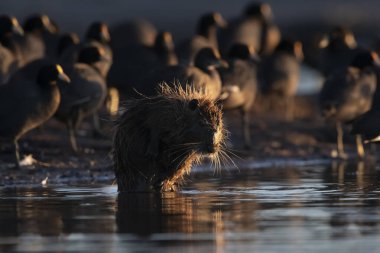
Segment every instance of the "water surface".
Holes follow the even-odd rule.
[[[261,168],[223,171],[220,176],[207,172],[194,174],[180,193],[158,194],[117,194],[116,187],[107,185],[59,185],[43,187],[17,187],[0,188],[0,252],[201,252],[379,252],[378,241],[380,237],[380,202],[379,169],[362,163],[347,164],[343,163],[335,163],[327,166],[311,166],[280,168]]]

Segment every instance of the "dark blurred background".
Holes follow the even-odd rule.
[[[112,25],[124,20],[139,17],[146,18],[151,21],[160,29],[172,31],[175,40],[179,40],[193,32],[197,17],[202,14],[209,11],[219,11],[227,19],[239,15],[246,4],[254,1],[248,0],[194,0],[190,1],[164,0],[157,1],[147,0],[132,1],[128,0],[56,0],[52,1],[42,0],[0,0],[0,8],[2,13],[15,15],[21,21],[28,15],[36,13],[46,13],[57,22],[63,31],[73,31],[82,34],[91,21],[102,20]],[[360,41],[366,41],[377,37],[380,30],[380,1],[372,0],[359,1],[355,0],[330,0],[316,1],[294,0],[266,0],[272,7],[276,22],[285,33],[291,31],[300,35],[300,31],[309,30],[322,30],[331,25],[343,25],[352,28]]]

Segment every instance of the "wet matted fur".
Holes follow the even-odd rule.
[[[221,108],[202,91],[197,91],[188,86],[182,88],[179,84],[172,88],[166,84],[162,84],[158,95],[151,97],[143,97],[127,101],[125,105],[125,112],[119,117],[115,129],[113,144],[113,156],[115,173],[119,191],[174,191],[183,180],[184,175],[189,173],[193,164],[199,162],[204,157],[209,157],[213,163],[220,166],[220,158],[226,158],[225,145],[226,132],[223,125]]]

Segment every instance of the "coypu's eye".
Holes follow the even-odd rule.
[[[199,103],[198,99],[193,99],[189,102],[189,106],[190,110],[194,111],[197,107],[198,109]]]

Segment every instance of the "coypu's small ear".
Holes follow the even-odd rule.
[[[198,108],[199,104],[199,100],[197,99],[193,99],[189,102],[188,106],[189,105],[190,110],[194,111],[194,110]]]

